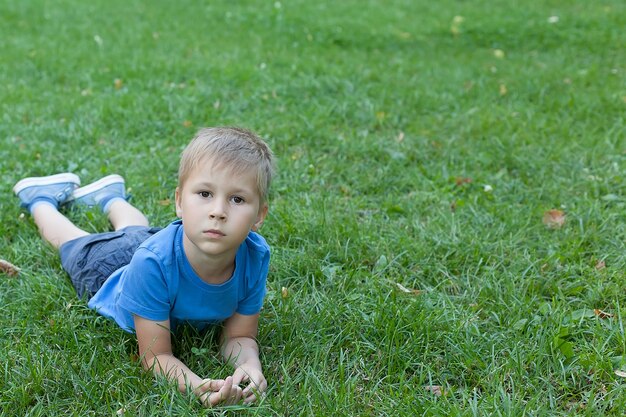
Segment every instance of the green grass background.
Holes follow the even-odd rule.
[[[459,415],[623,415],[626,411],[626,379],[614,373],[626,367],[626,341],[623,330],[626,156],[626,3],[620,0],[460,1],[391,0],[281,1],[0,0],[0,217],[0,257],[22,267],[20,278],[0,277],[0,416],[114,416],[122,407],[129,416],[178,415],[340,416]],[[204,410],[196,400],[142,372],[136,360],[136,341],[78,301],[55,252],[41,241],[28,214],[24,217],[10,188],[22,177],[73,171],[86,183],[113,172],[125,176],[135,204],[158,226],[174,219],[173,197],[179,153],[200,126],[237,125],[253,129],[266,138],[279,158],[279,174],[271,192],[270,215],[262,232],[274,249],[267,297],[260,324],[261,353],[270,387],[267,399],[255,407],[230,407]],[[187,330],[180,333],[175,350],[200,376],[224,377],[231,371],[216,359],[215,333],[199,334]],[[108,223],[94,211],[71,211],[70,217],[91,232],[105,229]],[[568,218],[564,227],[552,231],[541,222],[544,211],[562,209]],[[441,385],[445,394],[437,397],[423,387]]]

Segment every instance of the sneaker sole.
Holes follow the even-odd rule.
[[[44,177],[31,177],[20,180],[13,188],[14,193],[18,194],[25,189],[30,187],[37,186],[43,186],[62,183],[72,183],[79,187],[80,183],[80,179],[77,175],[69,173],[63,173]]]
[[[78,199],[86,195],[113,184],[120,183],[125,184],[125,180],[120,175],[114,174],[102,178],[99,180],[80,188],[76,189],[73,194],[72,200]]]

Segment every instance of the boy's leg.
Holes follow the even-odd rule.
[[[53,205],[44,203],[35,205],[31,213],[42,237],[57,249],[64,243],[79,237],[89,235],[89,233],[77,227],[67,218],[56,209]]]
[[[44,177],[32,177],[23,179],[16,184],[13,189],[20,200],[22,206],[29,210],[33,217],[43,238],[52,244],[55,248],[59,248],[62,244],[77,237],[89,234],[77,227],[58,211],[58,207],[70,199],[74,190],[80,185],[80,179],[72,173],[63,173]]]
[[[129,226],[149,226],[148,219],[144,216],[142,212],[127,202],[127,198],[125,190],[125,181],[121,176],[113,174],[103,178],[95,182],[75,190],[73,196],[73,200],[76,204],[80,204],[90,206],[99,206],[102,211],[107,215],[116,231]]]
[[[107,215],[115,230],[119,230],[129,226],[149,226],[149,221],[142,212],[123,199],[115,199],[109,206]]]

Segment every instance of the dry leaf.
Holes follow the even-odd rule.
[[[464,184],[468,184],[472,183],[473,180],[471,178],[461,177],[456,177],[455,180],[455,184],[458,186],[460,186]]]
[[[595,268],[596,270],[600,270],[605,269],[606,266],[605,261],[601,260],[596,263]]]
[[[423,292],[421,290],[413,289],[409,289],[405,287],[401,284],[400,283],[396,283],[396,286],[403,292],[408,294],[419,295]]]
[[[281,296],[284,300],[285,299],[288,297],[288,289],[286,287],[282,287],[281,290]]]
[[[121,79],[117,78],[114,81],[114,86],[117,91],[123,87],[123,81]]]
[[[609,318],[613,317],[614,315],[610,313],[605,312],[599,309],[594,309],[594,311],[595,315],[602,319]]]
[[[183,122],[183,126],[187,128],[191,127],[192,126],[192,122],[190,120],[186,120]]]
[[[499,94],[502,96],[506,95],[508,91],[506,85],[504,84],[500,84],[499,89]]]
[[[14,277],[18,275],[21,269],[14,265],[9,262],[4,260],[0,260],[0,272],[1,272],[9,276]]]
[[[614,371],[615,375],[616,375],[623,378],[626,378],[626,372],[621,370],[616,370]]]
[[[446,393],[445,392],[442,386],[434,385],[428,385],[430,386],[425,386],[423,387],[425,390],[430,392],[436,396],[441,396]]]
[[[161,200],[157,203],[159,203],[159,205],[164,206],[169,206],[171,204],[171,200],[169,198],[167,199]]]
[[[552,209],[545,212],[543,216],[543,222],[546,227],[553,229],[557,229],[562,227],[565,223],[566,218],[565,213],[561,210],[556,209]]]

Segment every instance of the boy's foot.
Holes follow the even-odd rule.
[[[114,200],[119,199],[127,200],[125,189],[125,182],[122,176],[114,174],[102,178],[99,180],[80,188],[76,189],[73,194],[72,202],[77,204],[84,205],[91,207],[98,205],[106,213],[110,205]]]
[[[13,190],[21,202],[21,206],[27,208],[30,212],[36,203],[45,202],[50,204],[57,208],[68,201],[72,196],[73,192],[80,184],[80,180],[77,175],[70,173],[62,173],[54,175],[42,177],[33,177],[25,178],[16,183]]]

